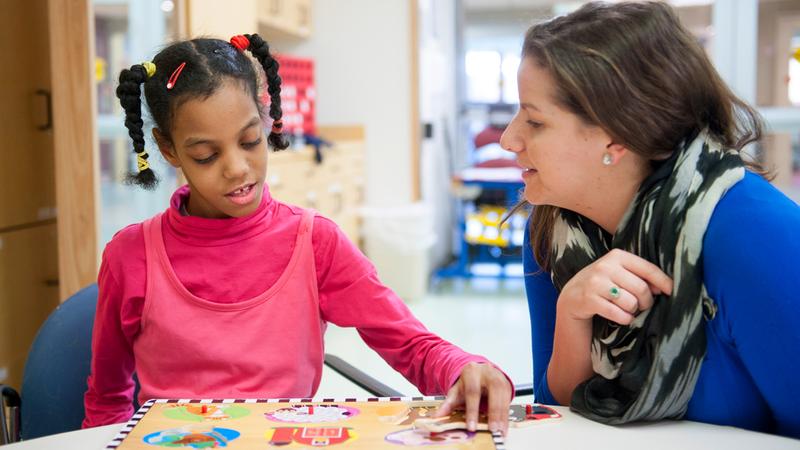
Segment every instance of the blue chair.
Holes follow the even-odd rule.
[[[6,406],[13,406],[15,402],[19,410],[11,409],[12,415],[8,429],[5,422],[1,423],[0,437],[12,442],[21,439],[25,440],[80,429],[84,416],[83,397],[87,387],[86,381],[90,371],[92,332],[99,288],[94,283],[73,295],[55,309],[40,328],[31,346],[25,366],[20,397],[9,388],[5,387]]]
[[[28,439],[79,429],[84,416],[83,397],[87,387],[86,380],[90,371],[91,349],[91,339],[98,294],[97,284],[92,284],[73,295],[53,311],[38,332],[30,349],[23,374],[20,437]]]

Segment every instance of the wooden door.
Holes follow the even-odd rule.
[[[6,1],[0,2],[0,15],[2,22],[0,29],[0,54],[7,55],[8,60],[0,74],[0,170],[0,231],[13,227],[32,225],[55,217],[55,187],[53,141],[49,100],[51,95],[47,0],[31,0],[26,2]]]
[[[0,29],[0,54],[8,55],[9,62],[0,73],[0,167],[2,174],[0,178],[0,382],[19,388],[24,364],[30,344],[41,323],[59,302],[58,287],[54,151],[51,104],[51,73],[47,0],[30,0],[25,2],[1,1],[0,9],[3,25]]]
[[[35,333],[58,302],[96,279],[97,256],[96,247],[95,175],[96,145],[91,58],[92,41],[89,0],[29,0],[0,2],[0,52],[7,57],[0,75],[0,203],[0,381],[19,388],[25,359]]]
[[[23,368],[30,345],[40,326],[59,303],[56,228],[56,224],[42,224],[0,233],[0,383],[7,384],[20,390]]]

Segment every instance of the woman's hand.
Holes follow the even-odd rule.
[[[564,286],[558,300],[558,311],[569,318],[577,320],[587,320],[597,315],[622,325],[629,325],[637,314],[652,307],[654,295],[663,293],[669,295],[672,290],[672,280],[659,267],[640,257],[620,249],[614,249],[580,271]]]
[[[488,423],[490,431],[500,431],[505,435],[508,428],[508,421],[509,407],[512,397],[512,385],[502,372],[490,364],[472,362],[464,366],[457,381],[448,392],[446,399],[436,411],[433,417],[440,417],[448,415],[460,405],[465,405],[465,417],[469,431],[475,431],[477,426],[482,396],[486,398]]]
[[[567,282],[557,300],[556,322],[553,343],[553,351],[546,375],[548,386],[554,399],[561,405],[569,405],[574,388],[593,375],[591,357],[592,317],[597,315],[622,325],[629,325],[638,313],[653,307],[653,296],[662,293],[670,295],[673,287],[672,280],[655,265],[629,252],[614,249],[580,271]]]

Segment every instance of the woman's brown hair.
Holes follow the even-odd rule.
[[[761,138],[762,126],[760,116],[753,108],[735,96],[720,77],[697,40],[681,24],[675,12],[669,5],[659,2],[609,4],[592,1],[572,13],[531,27],[526,33],[522,55],[550,72],[556,83],[555,102],[564,109],[576,115],[586,124],[601,127],[618,143],[650,160],[662,159],[704,129],[725,147],[739,150]],[[551,271],[550,250],[553,226],[559,208],[548,205],[537,205],[533,210],[530,229],[534,257],[542,270]],[[756,172],[764,173],[756,163],[747,163]]]

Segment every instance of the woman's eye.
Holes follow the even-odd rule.
[[[258,139],[254,141],[248,142],[243,143],[242,146],[245,148],[252,148],[260,144],[261,142],[261,138],[258,138]]]
[[[205,164],[209,163],[215,159],[216,154],[212,154],[212,155],[206,158],[202,159],[195,159],[196,162],[200,164]]]
[[[528,120],[527,123],[529,125],[533,128],[539,128],[543,125],[541,123],[530,120]]]

